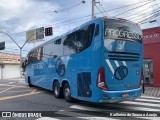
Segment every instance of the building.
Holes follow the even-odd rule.
[[[146,85],[153,86],[160,86],[160,27],[157,27],[153,28],[145,29],[143,30],[144,42],[144,63],[143,68],[144,74],[144,78]]]
[[[0,79],[15,78],[20,77],[20,55],[16,54],[4,53],[0,53]]]

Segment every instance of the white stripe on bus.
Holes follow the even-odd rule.
[[[127,67],[127,65],[125,61],[122,61],[123,65]]]
[[[115,63],[118,68],[119,66],[119,64],[117,60],[114,60]]]
[[[114,70],[109,60],[107,58],[106,61],[112,73],[113,74],[114,74]]]

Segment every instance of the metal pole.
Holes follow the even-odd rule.
[[[22,48],[20,48],[20,79],[22,76],[22,66],[21,68],[22,62]]]
[[[94,12],[95,0],[92,0],[92,19],[94,19]]]

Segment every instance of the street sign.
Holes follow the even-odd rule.
[[[4,50],[5,48],[5,42],[0,42],[0,50]]]
[[[34,42],[36,39],[36,29],[32,29],[34,30],[30,30],[26,32],[26,42],[31,43],[29,42]]]
[[[53,32],[52,27],[47,27],[49,28],[45,28],[45,36],[49,36],[53,35]]]
[[[45,38],[44,37],[44,27],[40,27],[42,28],[37,28],[36,31],[36,40],[41,39]]]
[[[27,43],[39,42],[40,41],[44,38],[44,27],[40,27],[42,28],[38,28],[31,30],[27,31],[26,34],[26,39]]]

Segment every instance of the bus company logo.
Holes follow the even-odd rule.
[[[114,75],[117,80],[122,80],[127,76],[128,72],[128,68],[125,66],[121,66],[119,67],[115,70]]]
[[[57,74],[62,77],[65,75],[65,65],[61,59],[59,57],[56,62],[55,67]]]

